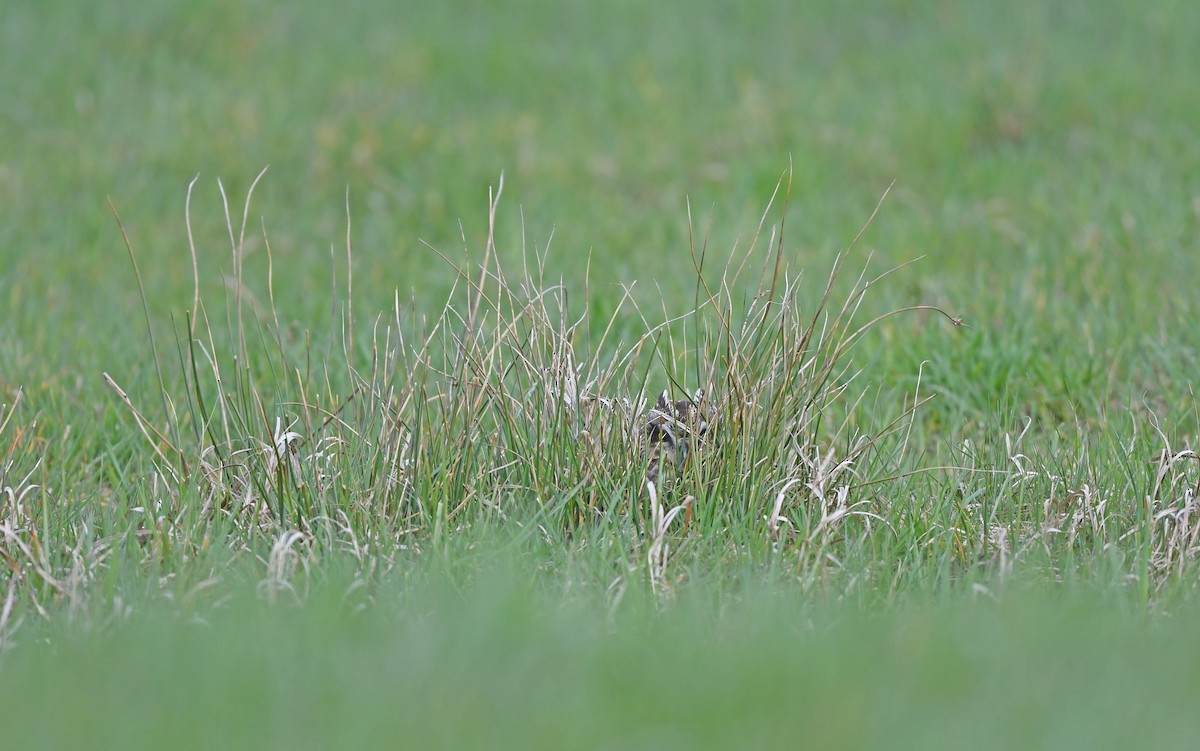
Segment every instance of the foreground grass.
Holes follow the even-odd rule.
[[[49,645],[28,644],[6,661],[0,689],[0,714],[7,748],[320,748],[339,747],[494,748],[979,748],[1190,748],[1194,740],[1190,709],[1200,689],[1189,668],[1197,660],[1193,612],[1154,619],[1110,596],[1011,588],[1003,606],[988,596],[913,601],[869,616],[857,608],[814,604],[785,591],[751,590],[718,609],[698,591],[663,613],[647,600],[611,612],[549,593],[532,595],[526,572],[493,572],[466,588],[429,583],[382,591],[377,606],[353,613],[339,588],[319,588],[304,608],[267,604],[245,590],[216,612],[160,603],[103,636],[66,629]]]

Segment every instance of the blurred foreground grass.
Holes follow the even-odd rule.
[[[650,602],[627,603],[612,616],[593,604],[531,593],[527,579],[492,573],[469,587],[421,586],[390,592],[369,609],[352,614],[341,590],[316,590],[305,606],[269,605],[244,590],[216,613],[161,602],[103,636],[63,630],[50,645],[27,644],[7,659],[0,688],[0,712],[7,748],[525,748],[738,748],[1052,749],[1190,748],[1194,738],[1190,712],[1200,689],[1191,669],[1197,659],[1193,611],[1151,619],[1108,595],[1010,590],[1002,606],[988,594],[915,599],[881,612],[809,603],[779,591],[751,591],[716,609],[705,597],[685,598],[661,613]]]

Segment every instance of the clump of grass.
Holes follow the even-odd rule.
[[[39,487],[32,480],[41,461],[29,461],[29,438],[23,425],[14,422],[24,392],[17,390],[10,403],[0,404],[0,509],[4,510],[0,518],[0,551],[13,570],[10,574],[0,607],[0,654],[12,646],[11,634],[20,624],[19,618],[14,620],[14,605],[17,585],[27,577],[18,575],[22,569],[15,561],[20,560],[28,563],[23,568],[33,576],[42,575],[43,581],[58,583],[51,575],[48,580],[28,540],[23,538],[17,531],[29,528],[30,513],[27,504]],[[16,559],[10,551],[21,554],[24,558]]]
[[[45,486],[46,458],[51,449],[35,413],[29,415],[22,390],[18,389],[8,402],[0,403],[0,561],[4,575],[0,591],[0,655],[18,643],[14,635],[30,613],[40,619],[47,619],[63,605],[69,621],[88,619],[90,599],[98,573],[111,555],[114,538],[101,531],[88,515],[72,510],[64,513]]]
[[[458,263],[436,250],[457,271],[457,282],[441,310],[432,318],[399,302],[374,320],[366,361],[357,356],[353,307],[353,238],[347,209],[347,274],[339,350],[316,353],[309,336],[299,345],[284,336],[274,298],[269,238],[265,304],[257,302],[243,273],[252,186],[238,228],[225,210],[231,249],[231,294],[216,325],[199,293],[199,265],[192,255],[197,290],[185,324],[177,327],[177,387],[160,378],[164,425],[157,428],[109,376],[110,383],[155,451],[158,495],[147,505],[140,539],[160,556],[226,534],[250,551],[267,545],[267,590],[278,593],[304,556],[346,549],[361,561],[395,561],[396,551],[443,550],[475,527],[509,527],[511,535],[585,544],[590,534],[612,535],[627,552],[628,571],[662,591],[685,574],[671,567],[671,548],[701,538],[735,551],[748,545],[798,551],[797,570],[813,577],[886,524],[865,486],[885,475],[882,463],[864,474],[864,459],[918,407],[915,399],[871,436],[855,426],[853,347],[881,320],[896,313],[926,309],[962,323],[935,307],[918,306],[859,321],[860,305],[877,279],[858,278],[835,306],[848,253],[839,256],[822,290],[810,300],[788,258],[782,223],[768,227],[778,188],[747,248],[735,248],[713,275],[706,241],[693,242],[694,305],[651,316],[629,288],[608,320],[591,320],[586,282],[581,305],[570,291],[545,279],[545,258],[522,248],[519,265],[505,264],[496,243],[496,215],[503,179],[489,197],[489,230],[479,263]],[[711,424],[688,450],[688,459],[653,482],[648,475],[647,415],[662,388],[675,399],[704,391],[694,406]]]

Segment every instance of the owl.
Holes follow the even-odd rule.
[[[655,405],[646,415],[647,463],[646,478],[648,482],[657,483],[664,475],[664,466],[668,467],[674,478],[678,478],[697,448],[701,446],[709,429],[712,413],[705,401],[705,392],[700,388],[692,398],[671,402],[665,389],[659,396]]]

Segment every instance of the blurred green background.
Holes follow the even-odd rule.
[[[551,245],[550,271],[579,281],[590,253],[597,307],[616,296],[612,283],[662,284],[670,297],[691,292],[686,203],[690,199],[699,232],[711,224],[710,247],[725,252],[748,239],[781,173],[794,166],[787,246],[797,264],[822,278],[832,253],[846,246],[889,183],[897,182],[869,242],[879,269],[925,256],[890,289],[896,299],[946,304],[983,328],[1024,326],[1034,339],[1081,339],[1104,346],[1191,316],[1191,296],[1172,292],[1196,250],[1200,161],[1194,88],[1200,15],[1191,4],[910,2],[789,3],[380,3],[150,2],[127,5],[16,1],[3,18],[0,198],[7,218],[0,230],[7,339],[22,334],[61,344],[48,367],[62,367],[66,353],[98,359],[93,325],[130,339],[137,294],[106,200],[111,197],[127,222],[157,314],[189,305],[191,280],[182,216],[186,184],[200,173],[193,209],[203,279],[216,285],[229,264],[217,178],[228,188],[236,221],[253,175],[270,163],[251,210],[250,234],[270,233],[285,312],[305,321],[329,306],[331,244],[343,258],[346,190],[354,219],[359,310],[386,309],[393,291],[419,290],[423,307],[435,307],[450,271],[421,241],[454,255],[482,247],[487,189],[505,173],[501,228],[508,253]]]

